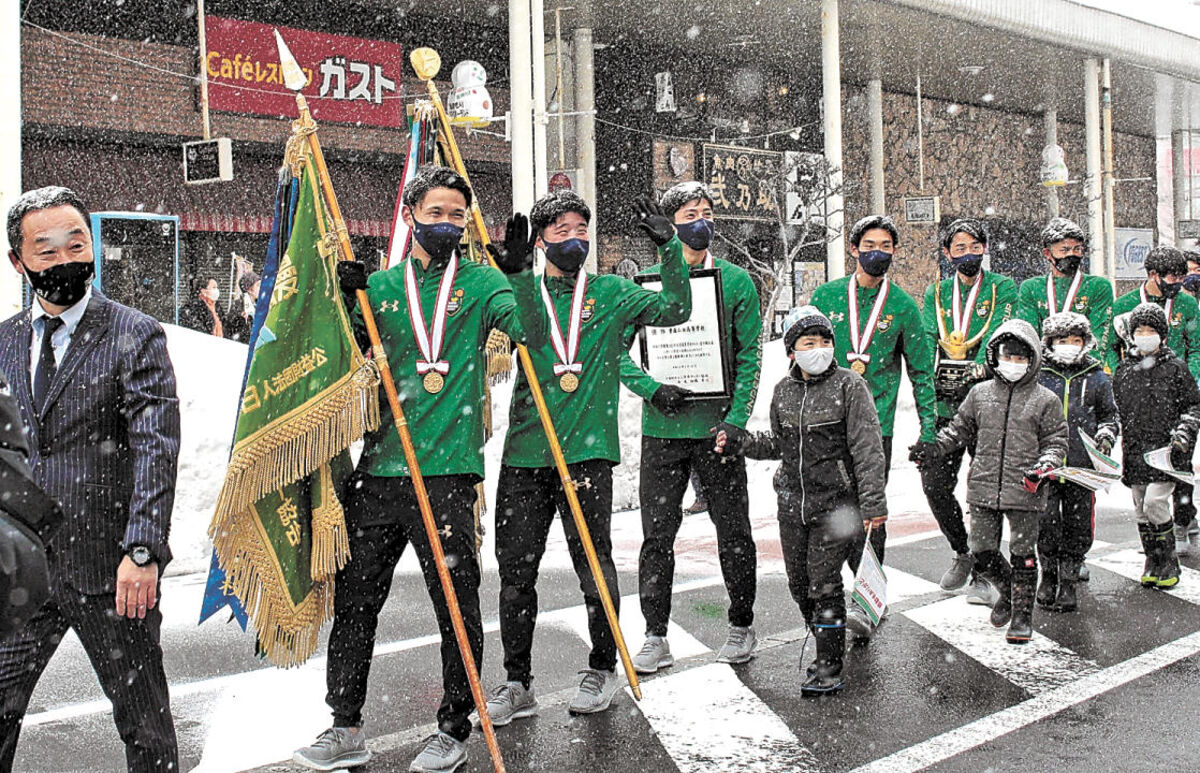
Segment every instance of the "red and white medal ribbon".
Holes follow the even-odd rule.
[[[713,269],[715,265],[715,261],[713,255],[709,252],[706,251],[702,264],[702,268],[708,270]]]
[[[568,333],[565,340],[552,300],[546,288],[544,275],[540,286],[541,296],[549,317],[551,341],[559,361],[553,368],[554,375],[558,376],[569,373],[580,374],[583,366],[575,360],[578,353],[582,320],[583,301],[586,295],[587,278],[585,269],[581,269],[576,280],[571,303]]]
[[[424,375],[432,371],[444,375],[448,374],[450,367],[449,361],[439,359],[444,341],[448,305],[457,271],[458,256],[452,256],[442,275],[435,304],[432,330],[426,325],[411,256],[405,266],[405,284],[410,320],[415,339],[422,356],[416,363],[417,375]]]
[[[965,307],[961,298],[960,284],[957,276],[952,277],[953,284],[952,309],[954,331],[960,333],[964,339],[967,337],[970,320],[976,304],[979,291],[983,283],[983,273],[981,272],[977,277],[975,282],[967,297]]]
[[[1164,312],[1169,326],[1172,316],[1174,299],[1172,297],[1171,299],[1167,299],[1164,305]],[[1151,302],[1148,298],[1144,285],[1139,288],[1140,300],[1141,303]]]
[[[872,339],[880,316],[885,305],[890,286],[890,279],[884,279],[867,321],[866,330],[860,336],[860,328],[858,310],[857,278],[852,276],[848,286],[848,301],[849,313],[848,317],[852,351],[847,353],[847,360],[851,362],[860,361],[865,364],[870,362],[871,356],[868,351]]]
[[[1069,311],[1074,302],[1076,294],[1081,283],[1082,275],[1082,271],[1077,270],[1070,284],[1064,304],[1060,311],[1058,307],[1053,275],[1048,273],[1047,278],[1046,289],[1050,315],[1062,312]]]

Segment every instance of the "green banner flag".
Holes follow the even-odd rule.
[[[358,350],[337,286],[335,263],[340,248],[322,201],[314,168],[305,164],[291,237],[279,264],[269,308],[251,360],[236,427],[233,451],[210,531],[221,568],[225,571],[230,588],[246,607],[264,653],[278,666],[298,665],[310,656],[316,647],[320,627],[332,614],[333,578],[350,556],[343,512],[337,494],[352,468],[347,448],[379,424],[378,371]]]

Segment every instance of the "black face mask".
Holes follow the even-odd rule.
[[[68,307],[73,305],[83,298],[95,272],[95,265],[93,261],[84,262],[72,261],[54,265],[40,272],[32,270],[22,261],[26,276],[35,293],[46,302],[54,305]]]
[[[957,258],[951,259],[951,263],[957,272],[962,274],[967,277],[972,278],[976,276],[981,270],[984,257],[982,254],[968,254]]]
[[[1056,269],[1067,276],[1071,276],[1077,272],[1083,260],[1081,256],[1071,255],[1056,259],[1052,258],[1051,261]]]
[[[1164,298],[1169,300],[1175,298],[1183,287],[1183,282],[1169,283],[1160,278],[1158,281],[1158,287]]]
[[[566,274],[572,276],[578,272],[583,265],[589,253],[590,247],[587,239],[571,238],[560,242],[549,242],[545,244],[546,259]]]

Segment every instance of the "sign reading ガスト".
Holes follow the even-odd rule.
[[[703,148],[705,181],[714,196],[714,218],[768,221],[778,221],[779,192],[781,188],[782,153],[741,147],[704,144]]]
[[[400,93],[404,60],[400,44],[285,28],[278,29],[309,80],[303,91],[315,119],[319,121],[402,128],[406,120]],[[209,83],[210,106],[215,110],[282,117],[296,117],[295,95],[285,87],[272,27],[262,24],[207,15],[205,24],[207,50],[205,62]]]

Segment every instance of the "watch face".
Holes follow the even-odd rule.
[[[130,551],[129,555],[134,564],[138,566],[146,566],[151,560],[151,554],[148,548],[143,546],[139,546],[134,548]]]

